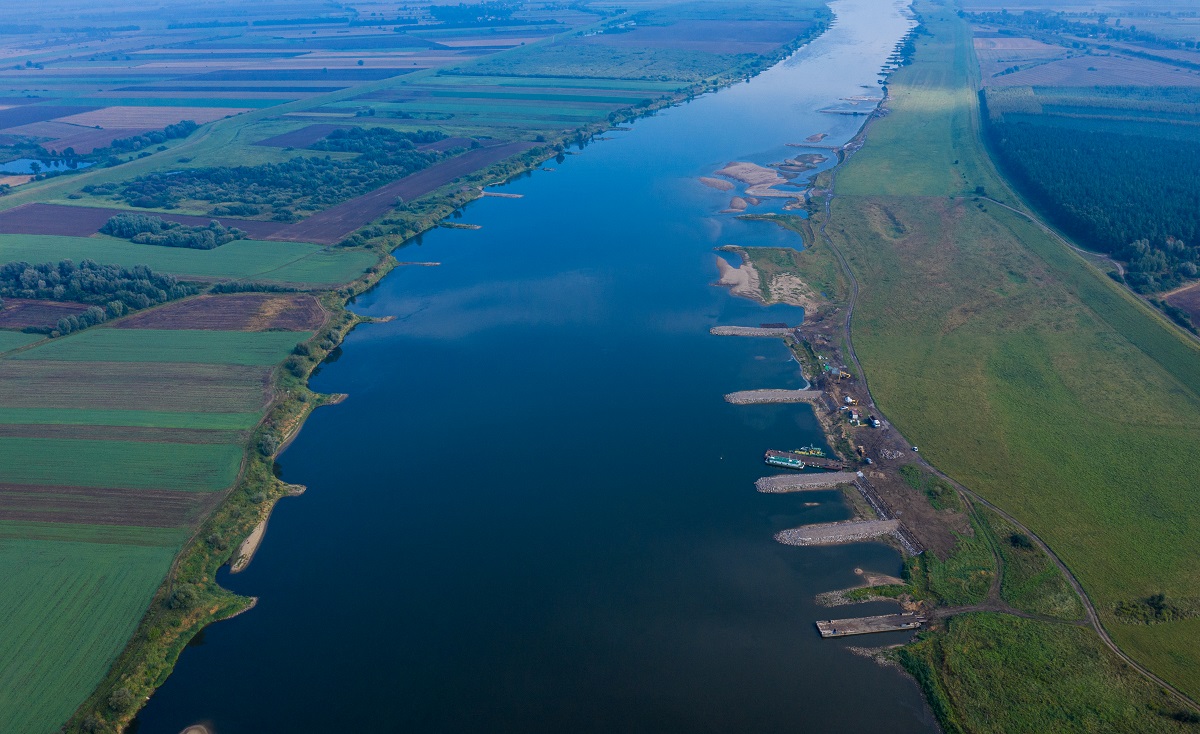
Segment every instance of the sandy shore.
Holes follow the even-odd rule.
[[[243,570],[248,566],[264,536],[267,525],[267,519],[263,519],[242,542],[238,548],[234,560],[230,565],[230,573],[237,573]]]
[[[760,278],[758,271],[746,260],[740,267],[735,268],[721,256],[715,256],[720,277],[716,284],[720,286],[729,287],[734,295],[749,298],[761,303],[765,302],[761,293]]]

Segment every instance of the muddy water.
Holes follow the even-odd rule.
[[[315,389],[351,395],[343,404],[319,410],[281,460],[285,479],[309,486],[308,494],[279,504],[257,557],[245,572],[220,581],[261,601],[253,611],[208,629],[140,716],[138,731],[170,734],[203,721],[217,734],[278,731],[565,732],[934,731],[915,683],[847,650],[850,645],[903,642],[901,633],[847,641],[820,640],[812,622],[843,612],[815,607],[814,594],[855,584],[854,567],[896,575],[900,556],[880,543],[816,549],[780,546],[770,536],[779,529],[849,516],[835,492],[767,496],[754,492],[763,450],[821,443],[818,424],[807,406],[730,406],[720,396],[735,389],[804,386],[804,378],[778,341],[711,337],[709,326],[798,320],[796,309],[759,307],[713,287],[715,245],[799,244],[790,233],[720,214],[730,196],[695,181],[734,160],[770,163],[798,153],[785,145],[825,131],[828,145],[849,140],[862,119],[818,112],[845,98],[877,91],[878,69],[911,22],[892,0],[838,0],[836,25],[824,36],[756,79],[659,114],[505,188],[522,199],[487,198],[467,207],[463,220],[482,230],[435,230],[400,254],[400,260],[439,260],[441,267],[399,269],[355,305],[361,313],[398,318],[356,330],[313,382]],[[849,613],[880,613],[890,605],[852,607]]]

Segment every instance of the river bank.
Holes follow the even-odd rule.
[[[420,246],[436,248],[441,268],[399,269],[354,303],[355,311],[398,318],[351,333],[337,362],[323,366],[312,387],[351,395],[338,409],[316,413],[281,461],[285,478],[312,487],[301,503],[282,503],[253,564],[236,578],[219,577],[235,589],[252,589],[263,599],[255,613],[207,630],[205,646],[193,648],[147,710],[142,726],[155,726],[184,711],[218,710],[229,721],[254,721],[258,713],[213,690],[227,681],[199,674],[221,655],[247,645],[256,650],[252,671],[271,667],[293,693],[307,685],[290,673],[301,669],[262,624],[305,630],[305,641],[335,656],[331,638],[311,621],[353,616],[356,627],[389,626],[389,650],[414,669],[435,671],[420,682],[392,672],[430,695],[407,697],[403,715],[416,726],[458,729],[435,692],[451,674],[438,660],[457,660],[455,671],[514,666],[575,701],[607,664],[560,668],[559,653],[534,634],[529,622],[570,637],[572,658],[625,657],[628,643],[593,643],[574,620],[604,617],[588,630],[621,629],[649,612],[636,599],[669,606],[676,633],[650,641],[631,631],[643,650],[641,675],[650,675],[691,649],[702,657],[669,693],[668,700],[691,700],[708,686],[697,672],[719,666],[740,671],[737,690],[726,688],[719,717],[732,717],[749,689],[781,685],[786,659],[797,660],[805,640],[781,640],[779,648],[733,658],[676,606],[709,580],[707,534],[729,535],[736,551],[725,563],[753,564],[779,578],[778,590],[811,582],[791,575],[767,536],[753,532],[761,497],[725,494],[711,477],[757,471],[758,459],[720,463],[720,455],[758,443],[756,436],[704,436],[689,427],[659,425],[658,415],[682,414],[678,402],[712,380],[727,380],[748,363],[776,382],[792,366],[777,350],[753,359],[764,348],[750,339],[733,348],[690,326],[719,304],[723,322],[736,322],[749,313],[716,289],[694,290],[707,263],[689,262],[678,277],[646,289],[646,273],[678,258],[692,240],[666,237],[663,252],[646,251],[637,270],[602,248],[610,228],[590,223],[585,248],[563,247],[550,235],[541,247],[527,235],[530,205],[544,213],[546,232],[566,231],[569,198],[626,168],[630,155],[696,168],[694,159],[678,158],[665,136],[673,123],[699,119],[687,107],[673,108],[559,166],[552,183],[536,175],[509,185],[522,199],[487,197],[470,205],[480,231],[438,229]],[[669,466],[688,478],[665,481],[641,434],[613,430],[598,409],[633,411],[634,402],[656,406],[645,428],[704,457],[703,468]],[[552,711],[517,719],[513,706],[540,698],[530,691],[482,689],[472,676],[470,706],[495,725],[521,720],[528,731],[568,725]],[[320,576],[333,559],[343,578],[335,584],[376,600],[339,609],[292,588],[298,569]],[[422,598],[434,599],[441,623],[371,582],[364,558],[388,558],[388,570]],[[622,459],[599,464],[567,492],[542,478],[578,474],[560,463],[580,450]],[[488,469],[487,480],[446,478],[446,436]],[[772,629],[796,610],[770,599],[760,615],[737,615],[738,627]],[[783,698],[757,715],[764,722],[831,715],[822,704],[796,709]],[[626,206],[639,222],[661,214],[643,186]],[[669,363],[684,357],[722,370],[681,380]],[[650,590],[664,587],[657,575],[670,567],[688,590],[669,599]],[[691,103],[726,114],[725,94],[745,95],[755,81]],[[625,558],[635,537],[653,545],[631,578]],[[842,508],[826,502],[788,512],[836,519]],[[582,604],[580,578],[605,590],[602,603]],[[519,244],[529,256],[514,264],[488,255]],[[667,328],[665,314],[685,304],[688,329]],[[654,540],[668,535],[695,550],[684,556]],[[380,450],[395,458],[403,474],[377,462]],[[563,535],[570,527],[592,539],[582,546]],[[522,589],[521,599],[496,586],[504,579]],[[356,542],[327,543],[352,526]],[[446,623],[454,623],[462,643],[441,636]],[[362,724],[370,706],[342,712]],[[740,599],[742,592],[717,580],[719,592]],[[512,580],[510,562],[519,565],[531,579]],[[647,718],[656,704],[640,700],[634,709]],[[886,551],[867,546],[853,552],[865,559]],[[661,511],[660,503],[689,508],[679,516]],[[924,731],[918,719],[906,719],[900,730]],[[531,652],[519,654],[503,641],[517,639]],[[571,672],[544,679],[546,664]],[[452,383],[454,404],[436,399]],[[645,527],[633,537],[619,529],[632,523]],[[260,691],[260,701],[278,695],[273,684]],[[352,511],[354,505],[372,507],[370,518]],[[590,720],[604,722],[608,714],[589,709]],[[618,583],[636,596],[607,592]],[[694,420],[696,426],[718,423],[707,415]],[[552,560],[532,546],[555,548]],[[320,459],[339,455],[337,470]],[[426,628],[427,643],[410,632]],[[324,530],[308,525],[321,516]]]

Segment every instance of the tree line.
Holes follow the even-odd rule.
[[[245,239],[246,233],[236,228],[226,228],[215,220],[206,226],[187,226],[179,223],[166,221],[156,216],[131,212],[114,215],[99,229],[100,233],[129,240],[135,243],[174,247],[209,250],[238,239]]]
[[[124,314],[197,293],[196,286],[179,282],[174,276],[155,272],[143,264],[128,268],[116,265],[101,265],[92,260],[84,260],[77,265],[69,259],[56,263],[31,264],[26,262],[10,262],[0,266],[0,297],[80,302],[92,305],[85,311],[59,320],[56,330],[50,332],[52,336],[70,333]]]

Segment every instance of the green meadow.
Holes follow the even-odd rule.
[[[1146,626],[1118,622],[1112,613],[1116,604],[1163,592],[1168,597],[1191,597],[1200,586],[1200,527],[1189,492],[1200,469],[1200,350],[1159,316],[1033,224],[976,195],[979,190],[1016,206],[1017,199],[995,172],[979,137],[970,35],[965,25],[943,8],[926,3],[919,7],[934,35],[919,37],[915,62],[896,73],[890,84],[892,114],[871,124],[867,145],[839,173],[829,232],[846,255],[862,286],[853,326],[855,346],[882,410],[934,465],[1014,515],[1047,542],[1080,579],[1111,635],[1126,652],[1192,696],[1200,696],[1200,638],[1193,623],[1175,622]],[[958,639],[979,636],[972,645],[995,645],[998,654],[958,660],[959,647],[945,644],[946,666],[980,665],[979,676],[1002,675],[988,664],[1020,665],[1021,658],[1040,655],[1025,638],[980,622]],[[1073,613],[1038,589],[1040,570],[1017,565],[1004,593],[1012,603],[1061,616]],[[1042,723],[1006,716],[998,705],[996,724],[971,730],[1037,731]],[[1037,635],[1069,635],[1079,646],[1095,648],[1089,633],[1052,626]],[[970,709],[970,694],[953,699]]]
[[[122,650],[167,571],[177,550],[177,545],[129,545],[24,539],[0,537],[0,575],[4,580],[4,592],[0,594],[0,617],[4,620],[5,634],[0,637],[0,696],[0,731],[33,733],[58,730],[46,722],[65,722],[77,706],[99,683]]]
[[[282,361],[296,344],[310,338],[311,332],[259,332],[94,328],[56,339],[19,354],[13,358],[50,361],[121,362],[153,363],[157,362],[250,365],[272,365]]]

